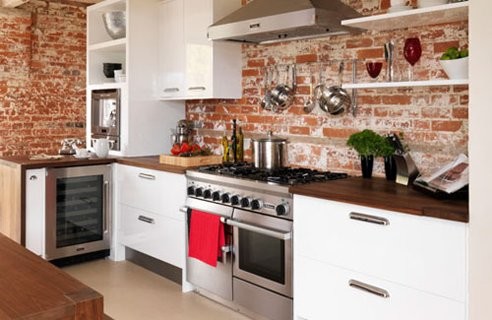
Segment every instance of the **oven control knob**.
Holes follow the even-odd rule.
[[[195,188],[193,186],[189,186],[187,189],[187,195],[194,195],[195,193]]]
[[[289,210],[289,205],[287,204],[281,204],[276,206],[276,214],[279,216],[284,216],[288,214]]]
[[[238,195],[234,195],[229,199],[231,200],[231,204],[234,205],[239,205],[240,201],[240,196]]]
[[[219,191],[216,191],[212,192],[212,199],[213,201],[217,201],[221,200],[220,193]]]
[[[225,193],[221,195],[221,199],[222,203],[229,203],[231,201],[231,197],[229,193]]]
[[[252,199],[251,206],[253,210],[258,210],[263,208],[263,201],[258,199],[254,199],[253,201]]]
[[[247,197],[240,199],[240,205],[242,208],[246,208],[251,206],[252,199]]]
[[[195,196],[198,197],[202,197],[203,195],[203,188],[196,188],[195,191]]]
[[[209,199],[212,198],[212,191],[210,189],[206,189],[205,191],[204,189],[203,195],[205,199]]]

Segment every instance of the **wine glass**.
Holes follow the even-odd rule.
[[[374,61],[368,61],[370,62],[366,62],[366,69],[371,78],[376,79],[379,75],[382,69],[383,64],[382,62]]]
[[[410,67],[408,71],[408,77],[410,81],[413,80],[413,69],[412,69],[416,62],[420,59],[422,52],[422,50],[419,38],[415,37],[413,38],[409,38],[405,40],[404,50],[403,51],[405,59],[409,62],[411,66]]]

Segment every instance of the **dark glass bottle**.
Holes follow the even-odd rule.
[[[236,151],[237,155],[237,159],[239,162],[243,162],[244,160],[244,137],[243,132],[241,127],[240,126],[238,130],[237,143],[237,149]]]
[[[236,125],[236,119],[233,119],[231,142],[230,140],[231,149],[232,161],[234,163],[238,162],[237,161],[237,144]]]

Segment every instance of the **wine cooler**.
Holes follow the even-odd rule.
[[[105,165],[83,166],[47,169],[46,183],[45,258],[51,260],[98,252],[109,252],[111,231],[111,165]]]

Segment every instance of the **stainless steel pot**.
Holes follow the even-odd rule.
[[[286,166],[287,156],[287,140],[285,139],[273,136],[270,130],[266,138],[252,139],[253,145],[253,149],[254,165],[256,168],[263,169],[272,170],[284,167]]]

